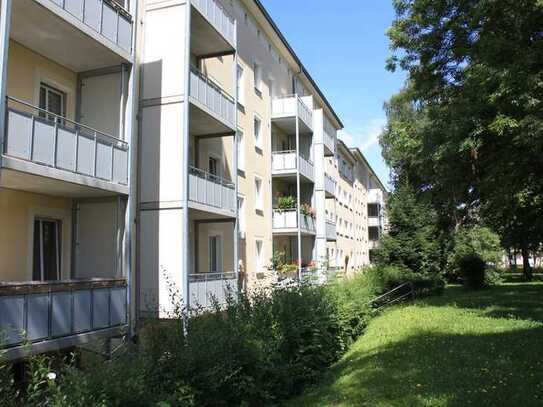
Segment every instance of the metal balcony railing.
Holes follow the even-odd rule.
[[[324,181],[324,186],[325,192],[331,196],[335,196],[336,186],[336,181],[331,177],[327,174],[325,174]]]
[[[9,347],[17,346],[27,342],[33,343],[47,341],[52,341],[66,337],[125,325],[127,321],[127,285],[125,279],[93,279],[89,280],[73,280],[61,281],[0,283],[0,331],[3,335],[2,345]]]
[[[325,229],[326,231],[326,237],[328,241],[333,241],[337,240],[337,237],[336,226],[334,222],[327,220],[326,221]]]
[[[214,0],[192,0],[191,2],[202,15],[223,37],[234,49],[236,46],[236,33],[235,20],[219,3]]]
[[[7,97],[8,104],[20,106],[21,110],[7,107],[6,136],[4,155],[29,161],[50,167],[96,178],[123,185],[128,185],[128,172],[129,150],[128,143],[112,136],[45,110],[24,101],[11,97]]]
[[[123,7],[120,1],[112,0],[49,0],[63,9],[85,24],[99,33],[108,40],[115,44],[127,52],[131,52],[132,46],[132,17],[128,11]]]
[[[199,273],[189,274],[189,288],[190,306],[208,308],[215,304],[222,305],[226,304],[228,296],[237,294],[238,290],[238,280],[235,272],[224,272],[220,273]]]
[[[212,207],[228,211],[235,215],[236,211],[236,207],[235,184],[203,170],[191,166],[189,169],[189,200]]]
[[[297,229],[298,225],[297,208],[291,209],[273,209],[273,229]],[[315,221],[310,215],[300,214],[301,222],[301,229],[305,231],[315,233],[316,230],[315,225]]]
[[[289,95],[276,98],[272,101],[272,118],[291,117],[299,117],[306,125],[309,129],[313,129],[313,111],[296,95]]]
[[[234,99],[228,94],[217,84],[204,74],[191,65],[190,73],[189,95],[216,115],[231,128],[235,130],[235,116],[236,112]]]
[[[278,151],[272,152],[272,171],[279,172],[283,172],[296,171],[297,167],[296,152],[295,150],[287,150],[283,151]],[[300,155],[300,173],[311,180],[314,179],[314,166],[312,161]]]

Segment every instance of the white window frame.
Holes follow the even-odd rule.
[[[257,273],[263,272],[262,271],[264,267],[263,254],[264,249],[263,248],[263,240],[261,239],[256,239],[255,242],[255,269]]]
[[[261,118],[256,114],[254,114],[253,119],[253,134],[256,148],[262,149],[263,147],[263,141],[262,130],[263,122]],[[258,121],[259,125],[259,126],[256,125]],[[257,132],[257,127],[259,128]]]
[[[242,130],[238,129],[237,140],[237,149],[238,165],[238,169],[242,171],[245,171],[245,140],[244,133]]]
[[[237,199],[238,211],[238,229],[239,233],[243,236],[245,234],[246,230],[245,209],[246,203],[246,199],[244,195],[240,194],[239,194]]]
[[[263,179],[260,177],[255,175],[254,179],[255,201],[255,210],[263,211],[263,205],[264,201],[263,196]]]
[[[44,251],[43,244],[43,222],[55,223],[56,227],[56,278],[49,281],[57,281],[61,280],[62,260],[62,229],[63,225],[61,219],[43,216],[33,216],[32,229],[33,229],[32,240],[32,275],[34,280],[34,262],[39,261],[40,277],[40,281],[45,281],[45,273],[43,261],[43,255]],[[41,255],[39,259],[34,259],[34,246],[37,237],[39,240],[40,249],[39,251]],[[35,222],[39,222],[40,226],[39,236],[35,236]]]
[[[237,73],[236,71],[237,79],[237,93],[238,103],[243,106],[245,105],[245,71],[244,67],[240,64],[238,64],[237,67]]]
[[[262,66],[258,61],[254,61],[253,64],[253,79],[255,92],[256,92],[258,96],[262,96]]]

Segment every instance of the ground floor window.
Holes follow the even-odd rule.
[[[61,256],[61,221],[53,219],[37,218],[34,221],[33,254],[33,280],[40,281],[60,280]]]

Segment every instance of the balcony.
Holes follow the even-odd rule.
[[[236,22],[222,6],[216,0],[192,0],[191,3],[193,7],[191,17],[192,28],[191,43],[191,51],[196,55],[202,57],[214,55],[222,55],[232,53],[236,50]]]
[[[295,179],[297,170],[296,150],[289,150],[285,151],[277,151],[272,153],[272,176],[281,176]],[[300,170],[300,175],[308,181],[314,182],[314,166],[312,161],[301,156],[299,156]]]
[[[384,204],[384,195],[382,190],[378,188],[373,188],[368,191],[368,203],[371,204],[380,204],[382,207]]]
[[[381,225],[381,221],[380,217],[376,217],[368,216],[368,227],[380,227]]]
[[[327,220],[326,221],[325,229],[326,235],[327,242],[328,241],[336,241],[337,237],[336,226],[334,222]]]
[[[327,118],[325,116],[324,120],[323,137],[323,143],[325,148],[324,153],[325,156],[335,156],[336,134],[336,130]]]
[[[235,184],[230,181],[226,180],[200,169],[193,167],[189,167],[189,204],[191,208],[206,212],[211,212],[226,217],[235,217],[237,203],[235,191]]]
[[[76,71],[82,71],[117,65],[123,62],[132,62],[132,37],[133,25],[132,16],[117,1],[109,0],[17,0],[13,2],[11,31],[10,36],[16,41],[35,51]]]
[[[298,221],[297,210],[295,209],[284,210],[274,209],[273,212],[273,234],[293,235],[297,233],[298,227]],[[314,218],[308,215],[300,214],[301,222],[301,228],[302,234],[311,235],[315,235],[316,231]]]
[[[191,103],[190,114],[190,133],[197,136],[203,135],[227,133],[231,133],[236,130],[235,117],[236,113],[235,102],[233,98],[229,95],[217,84],[197,69],[191,66],[190,73],[189,94]]]
[[[324,187],[326,198],[333,198],[335,197],[336,185],[336,181],[331,177],[327,174],[325,174],[324,179]]]
[[[212,308],[215,304],[220,305],[225,305],[229,296],[238,294],[238,279],[235,272],[226,272],[224,273],[197,273],[189,275],[189,285],[190,307]]]
[[[125,279],[92,279],[90,280],[77,280],[38,282],[0,283],[0,330],[4,334],[6,357],[11,359],[23,356],[27,350],[27,342],[32,343],[31,352],[43,352],[71,346],[101,337],[109,337],[121,334],[127,323],[127,285]]]
[[[311,108],[306,105],[301,98],[296,95],[291,95],[273,99],[272,104],[272,119],[276,125],[288,134],[296,134],[296,122],[291,119],[296,118],[300,118],[300,133],[313,133],[313,113]]]
[[[49,193],[50,189],[39,190],[45,183],[38,178],[43,177],[65,183],[54,187],[58,193],[64,187],[66,196],[70,196],[71,192],[84,195],[92,191],[85,191],[90,188],[114,193],[129,194],[128,173],[129,147],[126,142],[92,128],[57,115],[20,100],[8,97],[9,106],[6,115],[6,137],[3,154],[2,167],[10,170],[2,181],[2,186],[17,189],[25,189],[10,184],[10,182],[33,188],[33,192]],[[14,175],[13,171],[33,176],[25,179]],[[11,106],[18,106],[18,110]]]

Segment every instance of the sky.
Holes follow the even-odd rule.
[[[346,128],[339,135],[347,145],[360,148],[379,177],[387,185],[389,178],[389,170],[382,158],[378,137],[386,121],[383,104],[402,87],[406,77],[403,72],[392,73],[385,70],[385,61],[390,54],[388,38],[385,33],[395,16],[391,0],[261,0],[264,5],[319,87],[324,93]]]

